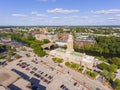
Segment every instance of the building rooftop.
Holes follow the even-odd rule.
[[[84,54],[77,52],[72,52],[74,53],[70,53],[73,55],[83,57],[84,55]]]
[[[94,59],[94,57],[90,56],[85,56],[87,57],[83,58],[83,61],[88,62],[92,62]]]
[[[75,51],[70,54],[72,55],[82,57],[84,56],[84,54],[77,52],[76,53]],[[66,50],[65,49],[57,48],[59,49],[55,49],[60,52],[66,53]]]
[[[65,53],[67,51],[64,49],[59,48],[55,50],[57,50],[57,51]]]
[[[20,76],[13,72],[4,68],[1,68],[0,71],[0,84],[6,87],[8,86],[17,80],[17,78],[21,77]]]
[[[2,85],[0,85],[0,90],[10,90],[10,89]]]
[[[83,53],[75,52],[75,51],[70,54],[70,55],[78,57],[83,57],[83,61],[90,63],[91,62],[94,60],[94,57],[86,55]],[[57,51],[65,54],[66,52],[66,50],[61,48],[58,48],[54,50],[52,52],[56,53],[55,52]]]
[[[21,89],[22,90],[31,90],[31,89],[27,87],[30,86],[30,82],[25,80],[21,78],[22,79],[17,80],[14,84],[13,82],[13,85]],[[14,88],[14,87],[13,86],[13,88]]]

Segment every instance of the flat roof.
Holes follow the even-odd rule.
[[[77,52],[73,52],[70,54],[77,56],[83,57],[84,55],[84,54]]]
[[[84,54],[77,52],[76,53],[75,51],[70,54],[72,55],[82,57],[84,56]],[[66,53],[66,50],[61,48],[57,48],[59,49],[55,49],[60,52]]]
[[[74,52],[76,51],[73,52],[69,55],[77,56],[79,59],[79,57],[83,57],[83,61],[90,63],[94,60],[94,57],[92,56],[85,55],[84,53]],[[57,49],[51,51],[54,53],[57,51],[58,52],[60,52],[64,54],[66,53],[66,50],[61,48],[57,48]]]
[[[0,59],[0,63],[6,62],[6,60],[4,59]]]
[[[54,50],[65,53],[67,51],[65,49],[64,49],[59,48]]]
[[[3,86],[4,85],[0,85],[0,90],[11,90],[9,89],[8,88]]]
[[[90,56],[85,56],[87,57],[83,58],[83,61],[88,62],[92,62],[94,59],[94,57]]]
[[[21,78],[14,83],[12,84],[23,90],[32,90],[26,86],[30,85],[30,82],[25,80]]]
[[[1,68],[0,71],[0,84],[6,87],[8,86],[17,80],[17,78],[21,77],[20,76],[13,72],[5,68]]]

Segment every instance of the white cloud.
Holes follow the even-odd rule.
[[[54,19],[59,19],[61,17],[51,17]]]
[[[20,14],[12,14],[12,16],[19,17],[26,17],[28,15]]]
[[[32,14],[37,14],[37,11],[32,11]]]
[[[111,14],[120,13],[120,9],[110,9],[108,10],[103,10],[95,11],[91,11],[91,13],[96,14]]]
[[[102,16],[100,15],[94,15],[91,17],[96,18],[100,18]]]
[[[106,20],[111,21],[117,21],[119,19],[113,18],[109,18]]]
[[[32,14],[40,17],[45,17],[46,15],[45,14],[41,14],[36,11],[32,11]]]
[[[73,16],[66,16],[63,18],[70,19],[88,19],[88,16],[79,16],[75,15]]]
[[[79,12],[79,10],[68,10],[60,8],[54,8],[56,9],[48,10],[46,11],[49,13],[70,13]]]
[[[36,16],[45,17],[47,15],[43,14],[36,14]]]

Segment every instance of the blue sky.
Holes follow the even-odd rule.
[[[120,0],[0,0],[0,25],[120,25]]]

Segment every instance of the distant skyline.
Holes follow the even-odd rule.
[[[38,25],[120,25],[120,0],[0,0],[0,26],[3,25],[19,25],[17,26],[26,25],[33,25],[31,26]]]

